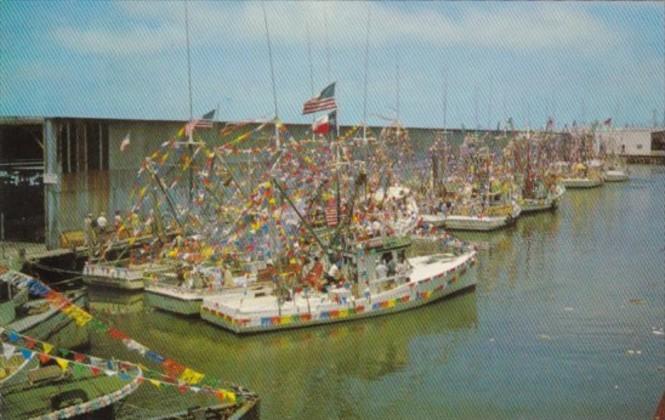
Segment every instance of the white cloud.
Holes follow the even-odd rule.
[[[523,50],[557,48],[582,52],[607,51],[617,47],[626,35],[617,33],[578,3],[560,4],[541,3],[531,4],[464,4],[462,13],[447,13],[445,5],[423,3],[404,11],[404,3],[371,3],[371,43],[373,47],[393,45],[402,40],[428,43],[435,47],[453,46],[499,48],[519,51]],[[63,45],[73,50],[96,54],[129,54],[159,52],[184,44],[184,9],[182,3],[122,2],[116,5],[128,21],[114,28],[62,27],[55,30],[54,36]],[[265,6],[268,12],[272,41],[280,44],[305,43],[305,23],[309,24],[313,42],[318,45],[325,43],[324,12],[328,17],[328,34],[331,44],[347,47],[361,47],[365,40],[367,4],[354,2],[318,3],[289,2],[285,3],[266,2]],[[232,43],[265,42],[262,7],[260,2],[234,3],[190,2],[191,41],[194,45],[207,42]]]

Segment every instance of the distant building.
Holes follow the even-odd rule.
[[[664,131],[650,128],[627,128],[623,129],[616,129],[609,131],[600,131],[596,132],[596,141],[602,141],[606,143],[608,153],[612,152],[629,157],[638,157],[665,156],[665,150]]]

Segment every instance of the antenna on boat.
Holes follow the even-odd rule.
[[[487,115],[487,119],[488,123],[487,127],[490,131],[491,130],[493,126],[492,120],[493,102],[493,78],[491,74],[490,73],[489,82],[488,102]]]
[[[189,118],[191,122],[193,115],[192,85],[191,68],[191,61],[189,23],[188,0],[184,0],[185,16],[186,43],[187,49],[188,80],[189,106]]]
[[[474,87],[474,126],[475,124],[474,130],[478,131],[479,127],[478,110],[479,92],[477,83]]]
[[[363,142],[367,142],[367,106],[368,84],[368,64],[369,46],[370,26],[371,10],[371,6],[372,5],[368,4],[367,11],[367,21],[366,42],[365,46],[364,69],[364,88],[363,111]]]
[[[275,135],[277,148],[280,148],[279,127],[278,105],[277,98],[274,68],[272,50],[269,29],[267,15],[264,1],[261,1],[265,29],[268,48],[269,59],[271,75],[272,90],[273,96],[274,107],[275,121]]]
[[[443,96],[442,100],[443,104],[443,130],[445,135],[447,124],[447,119],[448,85],[448,68],[444,67],[442,72],[443,74],[443,89],[442,96]]]
[[[399,57],[399,53],[400,52],[396,51],[396,116],[398,124],[399,124],[400,120],[400,74]]]

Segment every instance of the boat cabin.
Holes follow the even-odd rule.
[[[368,287],[375,292],[385,283],[392,280],[398,281],[405,280],[398,273],[397,267],[400,263],[407,264],[406,252],[412,243],[408,236],[402,237],[379,237],[356,243],[343,254],[344,264],[342,272],[346,279],[351,279],[354,285],[358,285],[362,288]]]

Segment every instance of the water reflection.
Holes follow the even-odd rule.
[[[142,343],[210,374],[245,384],[266,398],[261,406],[275,418],[292,415],[305,409],[302,398],[323,398],[315,402],[322,408],[333,402],[340,391],[340,384],[357,381],[368,382],[378,381],[414,364],[414,357],[422,357],[412,350],[430,340],[438,343],[427,352],[428,363],[446,364],[464,339],[456,338],[458,333],[476,329],[478,321],[476,294],[472,292],[399,314],[367,320],[282,332],[243,337],[236,336],[199,320],[173,316],[157,311],[112,316],[110,321],[122,324],[123,331],[140,339]],[[136,356],[102,337],[96,337],[95,348],[98,353],[135,360]],[[143,395],[142,404],[155,405],[159,396]]]
[[[116,315],[122,314],[137,313],[143,311],[144,307],[144,296],[143,292],[137,292],[121,291],[108,288],[88,287],[88,297],[89,307],[93,314]]]

